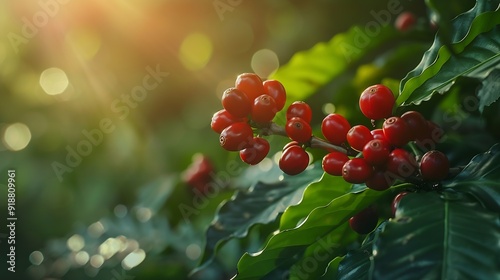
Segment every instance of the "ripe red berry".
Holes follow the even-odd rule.
[[[325,172],[331,175],[338,176],[342,176],[344,163],[345,164],[349,159],[349,157],[343,153],[339,152],[331,152],[329,153],[323,157],[322,163],[322,167]]]
[[[350,183],[357,184],[366,182],[373,172],[373,167],[367,163],[364,159],[360,158],[354,158],[347,161],[344,165],[342,169],[342,175],[345,181]]]
[[[225,128],[234,123],[239,122],[244,122],[247,120],[244,118],[239,118],[235,117],[228,112],[224,109],[217,111],[212,117],[211,124],[211,126],[212,130],[220,134]]]
[[[207,156],[200,154],[195,154],[190,165],[186,169],[181,176],[182,180],[192,187],[203,193],[206,191],[206,185],[212,181],[212,174],[214,171],[214,167],[211,161]]]
[[[282,151],[283,151],[292,146],[300,146],[299,142],[295,141],[292,141],[288,143],[283,147]]]
[[[304,143],[308,142],[311,138],[312,134],[312,129],[310,125],[300,117],[293,117],[287,121],[285,128],[287,134],[289,138],[300,143]]]
[[[446,155],[441,152],[436,150],[432,150],[424,154],[421,160],[420,165],[420,171],[424,180],[433,181],[439,181],[444,179],[447,177],[449,170],[449,161]]]
[[[261,95],[264,94],[264,90],[263,83],[259,76],[253,73],[245,73],[241,74],[236,78],[235,85],[236,88],[246,94],[251,103],[255,98],[256,98]]]
[[[380,128],[376,129],[371,130],[371,133],[373,137],[373,139],[381,139],[387,141],[387,140],[384,134],[382,129]]]
[[[414,174],[417,170],[418,165],[414,156],[404,149],[396,148],[389,155],[389,159],[387,160],[386,167],[389,176],[396,178],[406,178]]]
[[[270,145],[268,141],[266,139],[258,137],[254,137],[254,138],[250,146],[240,151],[240,157],[242,161],[246,163],[251,165],[255,165],[261,162],[267,155],[270,149]]]
[[[306,103],[302,101],[295,101],[289,106],[287,110],[286,115],[287,120],[292,118],[295,117],[299,117],[301,118],[308,123],[310,123],[312,119],[312,111],[309,105]]]
[[[416,17],[413,13],[409,12],[401,12],[396,19],[394,24],[396,29],[402,32],[408,31],[409,30],[414,27],[417,21]]]
[[[388,160],[391,149],[390,144],[385,140],[377,139],[373,139],[368,142],[364,147],[362,151],[363,157],[368,164],[375,165],[379,165],[383,164]]]
[[[235,88],[230,88],[225,90],[222,97],[222,104],[224,108],[232,115],[236,117],[245,117],[251,112],[252,104],[245,93]]]
[[[403,119],[406,123],[410,130],[410,140],[415,140],[419,138],[420,137],[425,137],[428,133],[428,126],[427,121],[419,112],[415,111],[409,111],[401,115],[401,119]]]
[[[360,97],[359,101],[359,105],[362,112],[367,118],[375,120],[386,118],[392,116],[392,110],[395,104],[395,99],[393,94],[391,90],[387,87],[381,84],[377,84],[369,87],[363,91]]]
[[[268,123],[273,119],[277,112],[275,100],[271,96],[263,94],[255,98],[251,111],[251,117],[255,122],[260,123]]]
[[[340,145],[345,143],[347,134],[351,127],[349,123],[346,118],[339,114],[329,114],[323,119],[321,127],[322,133],[325,138],[330,142],[336,145]]]
[[[396,215],[397,208],[399,207],[399,204],[402,198],[408,194],[410,192],[403,191],[395,196],[393,200],[391,205],[392,213],[392,215],[393,219]]]
[[[374,190],[381,191],[388,189],[394,182],[395,181],[393,177],[389,176],[385,170],[379,169],[381,170],[375,170],[372,175],[365,183],[367,187]]]
[[[298,174],[302,172],[306,169],[309,164],[309,156],[303,148],[299,146],[293,145],[284,150],[279,161],[279,166],[281,170],[285,173],[289,175],[294,175]]]
[[[250,126],[247,123],[239,122],[230,125],[223,130],[220,135],[219,140],[221,146],[225,149],[229,151],[239,151],[250,146],[252,142],[253,136],[253,132]]]
[[[286,91],[284,87],[279,81],[275,80],[267,80],[263,82],[264,92],[266,94],[270,95],[274,99],[276,103],[276,107],[278,111],[282,110],[285,104],[286,100]]]
[[[383,131],[385,136],[389,142],[391,144],[398,147],[401,147],[405,145],[410,141],[411,135],[411,131],[406,122],[402,119],[398,117],[390,117],[384,121],[383,126]]]
[[[373,136],[370,131],[366,126],[361,125],[357,125],[353,127],[347,132],[347,141],[352,148],[358,151],[362,151],[364,147],[369,141],[373,140]]]
[[[368,207],[349,219],[349,224],[352,229],[359,234],[367,234],[374,230],[378,223],[378,215],[376,211],[373,207]]]

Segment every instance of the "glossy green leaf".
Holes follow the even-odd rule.
[[[444,187],[468,193],[474,196],[488,209],[500,213],[500,144],[496,144],[483,154],[476,155],[465,168],[456,177],[449,181],[444,183]]]
[[[371,242],[364,245],[358,249],[349,251],[343,259],[338,266],[338,273],[336,279],[341,280],[355,279],[357,280],[370,279],[369,274],[370,269],[373,267],[372,252],[372,242]]]
[[[494,102],[500,98],[500,69],[498,65],[497,67],[489,73],[487,77],[482,80],[482,85],[478,91],[477,95],[479,99],[479,111],[482,113],[485,107],[490,105]]]
[[[485,77],[500,61],[500,37],[498,36],[500,20],[499,1],[478,1],[475,7],[469,11],[459,16],[452,21],[453,33],[451,40],[451,46],[457,55],[453,56],[449,49],[443,45],[437,37],[431,47],[424,55],[420,64],[401,81],[400,88],[400,94],[396,103],[406,105],[413,103],[417,104],[430,98],[434,93],[446,91],[453,83],[455,79],[461,76],[476,77]]]
[[[326,206],[315,208],[298,227],[278,232],[270,238],[263,250],[253,254],[245,253],[240,260],[238,264],[238,274],[232,279],[258,279],[263,277],[274,270],[276,267],[291,266],[293,263],[289,256],[305,251],[304,250],[316,241],[342,225],[352,216],[362,209],[370,205],[390,192],[380,192],[371,190],[367,190],[358,194],[347,193],[334,199],[331,203]]]
[[[340,262],[345,258],[343,257],[337,257],[330,261],[324,274],[319,278],[317,279],[322,280],[326,280],[337,279],[338,269]]]
[[[396,218],[387,222],[384,231],[380,233],[373,246],[373,255],[374,267],[370,276],[377,279],[498,279],[500,275],[500,267],[497,262],[500,257],[500,218],[498,212],[492,212],[486,209],[476,200],[464,194],[447,190],[441,194],[434,192],[409,194],[402,199],[396,213]]]
[[[380,45],[384,42],[399,35],[397,31],[391,26],[386,25],[381,27],[377,34],[373,34],[366,32],[360,27],[356,26],[351,28],[347,32],[336,35],[330,41],[318,43],[315,46],[308,50],[296,53],[288,63],[278,69],[271,77],[272,78],[281,81],[287,90],[288,101],[304,100],[325,85],[335,77],[343,73],[349,66]]]
[[[233,197],[228,201],[224,202],[219,208],[213,221],[207,230],[206,235],[206,243],[204,255],[201,261],[202,265],[212,260],[218,248],[231,238],[242,238],[246,236],[251,227],[257,224],[268,224],[274,222],[285,209],[289,206],[297,203],[301,200],[304,189],[310,184],[319,180],[323,172],[320,165],[314,165],[299,175],[293,176],[284,175],[283,180],[272,183],[266,183],[258,182],[248,190],[237,191]]]

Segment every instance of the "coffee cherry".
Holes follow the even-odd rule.
[[[236,79],[235,83],[235,87],[247,95],[251,103],[254,99],[263,94],[264,94],[264,90],[263,83],[259,76],[253,73],[244,73],[239,75]]]
[[[384,134],[382,129],[380,128],[376,129],[371,130],[371,133],[373,137],[373,139],[381,139],[387,141],[387,139]]]
[[[385,136],[389,142],[391,144],[398,147],[401,147],[407,144],[410,140],[412,132],[404,120],[398,117],[392,117],[385,120],[382,128]]]
[[[322,133],[325,138],[330,142],[336,145],[340,145],[346,142],[346,136],[351,126],[345,117],[339,114],[329,114],[323,119],[321,127]]]
[[[414,156],[407,151],[400,148],[395,148],[389,155],[389,159],[387,160],[386,167],[389,176],[397,178],[406,178],[414,174],[417,170],[418,165]]]
[[[293,117],[287,121],[285,128],[287,134],[289,138],[300,143],[304,143],[308,142],[311,138],[312,134],[312,129],[310,125],[300,117]]]
[[[343,153],[339,152],[331,152],[329,153],[323,157],[322,163],[322,167],[325,172],[331,175],[336,176],[342,176],[344,163],[345,164],[349,159],[349,157]]]
[[[251,111],[251,117],[255,122],[260,123],[268,123],[273,119],[277,112],[275,100],[271,96],[263,94],[255,98]]]
[[[275,80],[267,80],[263,82],[264,93],[271,96],[275,100],[276,104],[276,108],[278,111],[282,110],[285,104],[286,100],[286,92],[284,87],[279,81]]]
[[[312,111],[309,105],[306,103],[302,101],[295,101],[289,106],[287,110],[286,115],[287,120],[292,118],[295,117],[299,117],[301,118],[308,123],[310,123],[312,119]]]
[[[292,141],[288,143],[283,147],[282,151],[284,151],[288,148],[292,146],[299,146],[300,148],[300,143],[296,141]]]
[[[428,133],[428,126],[427,121],[419,112],[415,111],[409,111],[401,115],[401,119],[403,119],[406,123],[409,128],[410,132],[410,140],[415,140],[423,136],[425,137]]]
[[[376,227],[378,223],[378,215],[376,211],[373,207],[367,207],[357,214],[349,219],[349,224],[352,229],[359,234],[367,234],[373,231]]]
[[[446,155],[439,151],[434,150],[426,153],[423,156],[420,163],[420,171],[423,179],[430,181],[439,181],[444,179],[447,177],[449,170],[449,161]]]
[[[245,93],[235,88],[230,88],[225,90],[222,97],[222,104],[224,108],[232,115],[236,117],[245,117],[251,112],[252,104]]]
[[[402,198],[408,194],[410,192],[403,191],[395,196],[392,202],[391,206],[392,214],[393,219],[396,215],[395,215],[400,202]]]
[[[223,130],[220,135],[219,140],[221,146],[225,149],[229,151],[239,151],[250,146],[253,138],[253,132],[250,126],[247,123],[239,122],[230,125]]]
[[[251,165],[255,165],[261,162],[267,155],[270,149],[270,145],[268,141],[266,139],[258,137],[254,137],[252,142],[250,146],[240,151],[240,157],[242,161],[246,163]]]
[[[302,172],[306,169],[309,164],[309,156],[303,148],[299,146],[293,145],[284,150],[279,161],[279,166],[281,170],[285,173],[289,175],[296,175]]]
[[[373,139],[367,143],[364,147],[362,151],[363,157],[368,164],[375,165],[379,165],[383,164],[388,160],[391,149],[390,144],[385,140],[377,139]]]
[[[367,187],[374,190],[381,191],[388,189],[395,182],[394,178],[388,175],[385,170],[379,169],[381,170],[375,170],[372,175],[365,183]]]
[[[373,136],[370,131],[366,126],[361,125],[357,125],[353,127],[347,132],[347,141],[352,148],[358,151],[362,151],[364,147],[369,141],[373,140]]]
[[[367,163],[364,159],[360,158],[354,158],[347,161],[343,166],[342,171],[342,175],[345,181],[350,183],[357,184],[366,182],[373,172],[373,167]]]
[[[239,122],[246,122],[246,118],[237,118],[232,115],[224,109],[217,111],[212,117],[211,124],[211,126],[212,130],[220,134],[225,128],[234,123]]]
[[[182,180],[190,186],[194,188],[203,193],[205,193],[207,184],[209,184],[212,180],[212,174],[214,171],[214,167],[210,159],[206,155],[200,154],[195,154],[192,159],[191,163],[181,175]]]
[[[399,14],[395,21],[394,25],[396,29],[402,32],[408,31],[409,30],[414,27],[417,21],[416,17],[413,13],[409,12],[401,12],[403,13]]]
[[[393,94],[391,90],[387,87],[381,84],[377,84],[369,87],[363,91],[360,97],[359,101],[359,105],[362,112],[367,118],[375,120],[386,118],[390,117],[392,114],[392,110],[395,104],[395,99]]]

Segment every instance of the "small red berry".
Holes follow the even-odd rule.
[[[375,120],[391,117],[392,111],[395,104],[395,99],[393,94],[391,90],[387,87],[381,84],[377,84],[369,87],[363,91],[360,97],[359,101],[359,105],[362,112],[367,118]]]
[[[370,131],[366,126],[360,125],[356,125],[349,130],[347,134],[347,141],[352,148],[358,151],[362,151],[364,147],[369,141],[373,140],[373,136]]]
[[[405,150],[400,148],[395,148],[389,155],[389,159],[387,160],[386,167],[389,176],[393,178],[406,178],[414,174],[417,170],[418,165],[415,158],[412,154]]]
[[[279,166],[281,170],[285,173],[289,175],[296,175],[302,172],[306,169],[309,164],[309,156],[305,150],[302,147],[293,145],[284,150],[279,161]]]
[[[255,122],[260,123],[267,123],[271,121],[275,116],[277,112],[275,100],[270,95],[263,94],[255,98],[251,111],[251,117]]]
[[[251,146],[248,147],[240,151],[240,157],[242,161],[246,163],[251,165],[255,165],[259,163],[266,157],[269,152],[270,148],[270,144],[269,143],[266,139],[258,137],[255,137],[252,142]]]
[[[398,117],[390,117],[384,121],[383,126],[383,131],[385,136],[389,142],[391,144],[398,147],[401,147],[405,145],[410,141],[411,135],[411,131],[406,122],[402,119]]]
[[[343,153],[339,152],[331,152],[329,153],[323,157],[322,163],[322,167],[325,172],[331,175],[336,176],[342,176],[344,163],[345,164],[349,159],[349,157]]]
[[[449,170],[449,161],[446,155],[441,152],[436,150],[432,150],[424,154],[421,160],[420,165],[420,171],[424,180],[433,181],[439,181],[444,179],[447,177]]]
[[[396,215],[397,208],[399,207],[399,204],[403,197],[407,195],[410,192],[403,191],[395,196],[393,200],[391,205],[392,213],[392,215],[393,219]]]
[[[364,183],[369,179],[373,172],[373,167],[367,163],[364,159],[360,158],[354,158],[347,161],[344,165],[342,169],[342,175],[345,181],[355,184]]]
[[[387,141],[387,140],[384,134],[382,129],[380,128],[376,129],[371,130],[371,133],[373,137],[373,139],[379,139]]]
[[[367,187],[374,190],[381,191],[388,189],[394,182],[395,181],[393,177],[389,176],[385,170],[375,170],[370,178],[365,182]]]
[[[250,113],[252,105],[246,94],[239,90],[235,88],[230,88],[223,92],[222,100],[222,104],[224,108],[232,115],[236,117],[246,117]]]
[[[275,80],[267,80],[263,82],[264,92],[266,94],[270,95],[274,99],[276,103],[276,107],[278,111],[282,110],[285,104],[286,100],[286,91],[284,87],[279,81]]]
[[[367,143],[364,147],[362,151],[363,157],[366,161],[368,163],[372,165],[379,165],[383,164],[388,160],[391,149],[390,144],[385,140],[377,139],[373,139]]]
[[[310,123],[312,119],[312,111],[309,105],[306,103],[302,101],[295,101],[289,106],[287,110],[286,115],[287,120],[292,118],[295,117],[299,117],[301,118],[308,123]]]
[[[287,134],[289,138],[300,143],[304,143],[308,142],[311,138],[312,134],[312,129],[310,125],[300,117],[293,117],[287,121],[285,128]]]
[[[400,14],[399,14],[394,23],[396,29],[402,32],[408,31],[409,30],[414,27],[417,21],[416,17],[413,13],[409,12],[404,12]]]
[[[214,171],[214,167],[210,159],[206,155],[200,154],[195,154],[192,159],[191,163],[181,175],[182,180],[190,186],[194,188],[203,193],[206,191],[206,187],[212,180],[212,176]]]
[[[322,133],[325,138],[330,142],[336,145],[340,145],[346,142],[346,137],[348,132],[351,127],[349,123],[346,118],[339,114],[329,114],[323,119],[321,127]]]
[[[261,95],[264,94],[264,90],[263,83],[259,76],[253,73],[244,73],[239,75],[236,79],[235,83],[235,87],[247,95],[249,100],[251,102],[256,98]]]
[[[234,123],[239,122],[246,122],[246,118],[239,118],[235,117],[228,112],[224,109],[217,111],[212,117],[211,124],[211,126],[212,130],[220,134],[225,128]]]
[[[423,136],[425,137],[428,133],[428,126],[427,121],[419,112],[415,111],[409,111],[401,115],[401,119],[403,119],[406,123],[410,130],[411,134],[410,140],[415,140]]]
[[[225,149],[229,151],[239,151],[250,146],[253,138],[253,132],[250,126],[247,123],[239,122],[230,125],[223,130],[220,135],[219,140],[221,146]]]
[[[300,143],[296,141],[292,141],[288,143],[283,147],[282,151],[283,151],[292,146],[299,146],[300,148]]]
[[[376,227],[378,223],[378,215],[376,211],[373,207],[369,207],[364,209],[349,219],[349,224],[352,229],[359,234],[367,234],[373,231]]]

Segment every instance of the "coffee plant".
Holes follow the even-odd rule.
[[[204,270],[230,239],[258,239],[258,248],[250,248],[239,258],[234,279],[500,279],[500,147],[498,143],[500,82],[500,1],[477,0],[472,8],[456,4],[452,10],[442,1],[426,1],[429,13],[422,15],[406,10],[388,24],[379,24],[376,37],[369,26],[357,26],[307,50],[296,53],[289,62],[267,78],[246,72],[235,77],[235,83],[222,94],[220,111],[214,113],[210,125],[222,148],[236,155],[253,170],[253,183],[235,191],[234,195],[220,205],[207,231],[204,252],[197,271]]]

